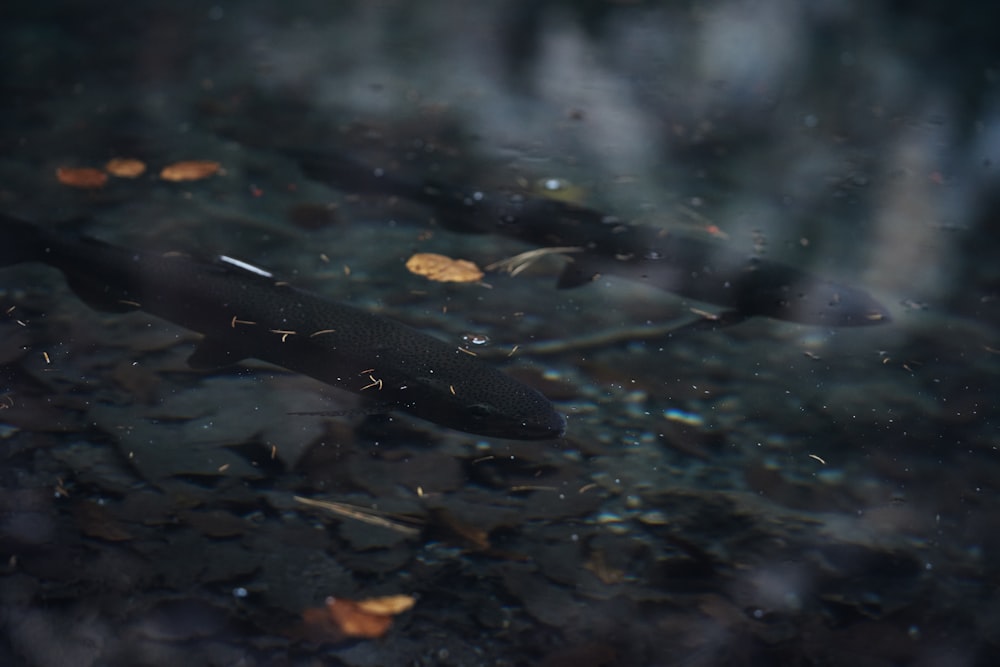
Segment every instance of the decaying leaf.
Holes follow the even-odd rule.
[[[458,259],[453,259],[443,255],[431,253],[416,253],[406,262],[406,268],[412,273],[423,276],[431,280],[441,282],[475,282],[480,280],[484,274],[472,261]]]
[[[584,568],[596,575],[601,582],[607,585],[619,584],[625,581],[626,573],[619,569],[611,566],[608,562],[603,551],[597,550],[592,552],[589,558],[584,564]]]
[[[475,551],[485,551],[491,548],[488,531],[480,527],[459,519],[450,512],[443,508],[437,508],[432,511],[431,516],[434,527],[438,529],[452,541],[467,547]]]
[[[114,542],[133,540],[132,534],[123,527],[121,523],[110,514],[106,507],[90,501],[82,501],[74,505],[73,511],[74,517],[82,533],[88,536]]]
[[[205,179],[218,173],[221,169],[220,163],[214,161],[204,160],[191,160],[176,162],[166,166],[161,170],[160,175],[161,179],[174,182],[188,181]]]
[[[392,595],[361,600],[356,603],[359,609],[364,612],[370,614],[386,616],[395,616],[408,610],[414,606],[415,602],[415,598],[407,595]]]
[[[308,636],[316,640],[339,640],[349,638],[377,638],[383,636],[391,627],[393,617],[411,608],[415,603],[415,597],[404,595],[394,595],[357,601],[341,598],[327,597],[324,607],[306,609],[303,613],[303,619]]]
[[[143,174],[146,170],[146,164],[140,160],[129,158],[113,158],[106,163],[105,170],[112,175],[121,178],[135,178]]]
[[[209,537],[222,538],[243,535],[248,529],[247,523],[241,518],[229,512],[222,510],[187,510],[178,514],[181,521],[191,526],[202,535]]]
[[[87,167],[59,167],[56,171],[56,175],[58,182],[64,185],[84,189],[94,189],[103,187],[107,182],[108,176],[105,172],[99,169]]]

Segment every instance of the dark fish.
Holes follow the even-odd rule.
[[[782,263],[737,253],[721,245],[643,225],[631,225],[597,210],[552,199],[518,193],[478,192],[430,183],[419,183],[373,168],[340,154],[300,150],[288,150],[308,176],[346,190],[372,194],[388,194],[429,206],[444,226],[459,232],[501,234],[543,247],[579,247],[557,284],[563,289],[582,285],[603,274],[640,281],[672,293],[726,308],[719,322],[732,323],[754,316],[825,326],[860,326],[889,322],[891,317],[884,305],[863,290],[826,279]]]
[[[397,410],[454,429],[482,435],[525,440],[555,438],[564,432],[565,420],[544,396],[456,347],[397,322],[293,288],[261,270],[234,260],[206,264],[181,256],[135,252],[91,238],[57,234],[21,220],[0,215],[0,266],[34,260],[60,268],[74,292],[93,307],[119,311],[140,309],[204,335],[191,358],[192,366],[208,368],[231,364],[248,357],[264,360],[360,395],[387,410]]]

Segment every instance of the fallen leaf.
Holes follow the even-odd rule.
[[[603,551],[598,550],[593,552],[588,560],[584,563],[583,567],[593,573],[603,583],[607,585],[618,584],[622,583],[625,579],[625,572],[608,564],[605,555]]]
[[[67,186],[85,189],[94,189],[103,187],[107,182],[108,178],[107,174],[99,169],[87,167],[58,167],[56,173],[58,182]]]
[[[82,533],[88,536],[114,542],[133,540],[132,534],[123,527],[110,513],[107,508],[92,501],[83,501],[76,504],[73,509],[73,514]]]
[[[417,253],[407,261],[406,268],[412,273],[423,276],[431,280],[441,282],[475,282],[481,279],[484,274],[474,263],[467,260],[453,259],[439,254],[429,253]]]
[[[348,638],[377,638],[382,636],[391,628],[393,616],[408,610],[415,604],[415,598],[403,594],[356,601],[342,598],[328,597],[323,608],[308,608],[302,613],[307,634],[314,640],[331,640],[335,641]]]
[[[413,607],[415,603],[415,597],[407,595],[394,595],[365,599],[357,602],[358,607],[363,611],[370,614],[394,616],[404,612]]]
[[[204,511],[190,510],[179,513],[181,521],[191,526],[202,535],[209,537],[222,538],[238,536],[244,534],[248,527],[245,521],[232,513],[222,510],[210,510]]]
[[[190,160],[177,162],[166,166],[161,170],[160,175],[161,179],[174,182],[188,181],[205,179],[218,173],[221,169],[220,163],[214,161],[202,160]]]
[[[452,541],[463,545],[475,551],[488,551],[491,547],[488,531],[480,527],[459,519],[450,512],[443,508],[437,508],[432,511],[431,516],[433,527],[437,528]]]
[[[113,158],[106,163],[105,170],[112,175],[121,178],[136,178],[145,172],[147,167],[144,162],[137,159],[127,158]]]

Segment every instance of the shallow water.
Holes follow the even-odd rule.
[[[254,360],[206,373],[186,364],[199,335],[145,314],[100,312],[83,303],[56,270],[33,263],[0,268],[0,409],[0,664],[25,665],[828,665],[988,665],[999,648],[996,383],[1000,366],[996,216],[999,59],[990,32],[992,8],[913,9],[898,15],[865,3],[568,3],[133,3],[113,9],[81,1],[6,7],[0,29],[5,102],[0,106],[0,212],[145,251],[237,256],[311,291],[399,320],[471,351],[549,397],[569,422],[564,438],[535,442],[476,436],[363,404],[363,398]],[[287,148],[345,154],[376,170],[496,198],[559,196],[614,217],[617,224],[647,225],[863,289],[887,306],[892,319],[872,326],[835,328],[755,317],[731,326],[671,332],[717,308],[612,273],[572,290],[555,288],[567,258],[547,255],[516,276],[490,270],[480,283],[436,283],[406,271],[405,260],[418,251],[469,259],[483,267],[542,245],[495,233],[463,234],[433,206],[311,177]],[[326,600],[359,601],[402,595],[413,605],[366,635],[326,615]],[[141,159],[148,171],[87,190],[58,182],[57,167],[103,167],[112,156]],[[180,160],[215,160],[222,171],[194,182],[163,181],[159,169]],[[325,409],[341,417],[290,415]]]

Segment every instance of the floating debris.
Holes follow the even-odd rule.
[[[389,529],[408,536],[417,536],[420,532],[419,521],[411,518],[399,515],[391,515],[368,508],[336,502],[315,500],[298,496],[294,496],[294,501],[309,506],[325,510],[341,517],[348,518]]]
[[[221,166],[218,162],[206,160],[191,160],[176,162],[166,166],[160,171],[160,178],[167,181],[178,182],[198,180],[202,180],[213,176],[221,171]]]
[[[423,276],[431,280],[441,282],[477,282],[485,275],[471,260],[453,259],[443,255],[431,253],[417,253],[407,261],[406,268],[412,273]]]
[[[555,254],[563,254],[577,252],[582,252],[584,248],[573,246],[566,246],[564,247],[546,247],[524,252],[514,256],[500,260],[491,264],[486,267],[487,271],[500,270],[507,271],[510,275],[515,276],[527,269],[539,259],[545,256]]]
[[[114,176],[121,178],[135,178],[145,173],[147,167],[145,163],[140,160],[131,158],[113,158],[106,163],[105,167],[105,171]]]
[[[56,171],[57,180],[63,185],[83,189],[97,189],[105,186],[108,179],[108,175],[100,169],[88,167],[59,167]]]

